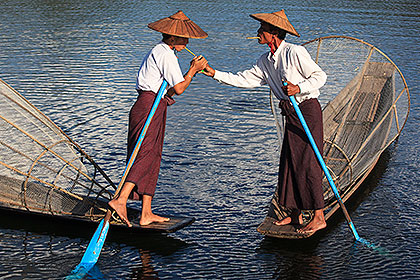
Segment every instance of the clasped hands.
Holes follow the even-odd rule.
[[[201,55],[197,56],[196,56],[191,60],[190,64],[190,68],[193,69],[194,73],[195,74],[201,71],[202,71],[202,73],[205,68],[207,64],[208,66],[208,61]]]
[[[199,66],[198,72],[200,71],[207,76],[213,77],[215,73],[215,70],[209,65],[207,60],[202,56],[200,55],[201,56],[197,56],[191,61],[191,65],[195,65]],[[286,81],[287,85],[281,87],[283,91],[286,95],[291,96],[300,93],[300,87],[288,81]]]
[[[201,55],[197,56],[196,56],[191,60],[190,64],[190,68],[194,69],[195,73],[201,72],[202,73],[208,76],[213,77],[215,72],[215,70],[209,65],[207,60]]]

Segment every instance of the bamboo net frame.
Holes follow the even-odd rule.
[[[78,145],[47,117],[15,90],[0,79],[0,207],[52,215],[79,217],[95,221],[102,217],[107,208],[105,202],[111,198],[116,187],[107,175]]]

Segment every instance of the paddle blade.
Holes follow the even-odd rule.
[[[93,268],[89,269],[82,267],[77,271],[73,274],[70,275],[65,278],[65,280],[71,280],[82,279],[86,277],[88,279],[97,279],[95,280],[104,279],[108,279],[102,273],[99,269],[98,266],[94,265]]]
[[[109,221],[105,221],[104,218],[100,223],[93,236],[83,256],[81,261],[72,272],[72,274],[76,274],[79,272],[83,272],[87,273],[96,263],[98,259],[105,241],[108,232],[109,226]]]

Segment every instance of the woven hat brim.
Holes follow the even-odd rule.
[[[199,26],[190,20],[174,20],[169,18],[165,18],[149,24],[148,23],[148,27],[156,31],[170,35],[187,38],[194,38],[199,39],[208,37],[208,34],[202,30]]]
[[[257,13],[259,14],[255,14],[249,15],[253,18],[259,21],[265,22],[286,31],[287,32],[298,37],[300,37],[300,35],[293,26],[287,19],[268,13]]]

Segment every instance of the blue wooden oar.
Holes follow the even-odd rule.
[[[80,279],[84,277],[92,268],[96,263],[98,259],[104,243],[109,227],[109,217],[102,219],[93,236],[83,256],[81,261],[71,273],[71,275],[67,276],[65,280],[76,279]]]
[[[108,232],[109,226],[109,222],[112,212],[108,210],[104,218],[100,223],[95,232],[83,256],[81,261],[72,272],[72,278],[67,279],[75,279],[74,276],[77,275],[81,275],[79,279],[83,277],[96,263],[98,259],[100,254]],[[118,195],[133,164],[143,141],[148,128],[150,124],[158,106],[162,98],[166,88],[168,84],[166,80],[164,80],[160,88],[144,125],[137,141],[134,149],[125,168],[124,173],[116,191],[114,195],[114,199]]]
[[[321,154],[318,149],[311,133],[303,116],[294,96],[289,96],[289,97],[301,123],[309,140],[311,145],[320,164],[326,176],[330,186],[344,214],[347,221],[348,225],[357,241],[363,241],[359,236],[344,204],[332,178],[326,165]],[[287,82],[283,80],[283,86],[287,86]]]

